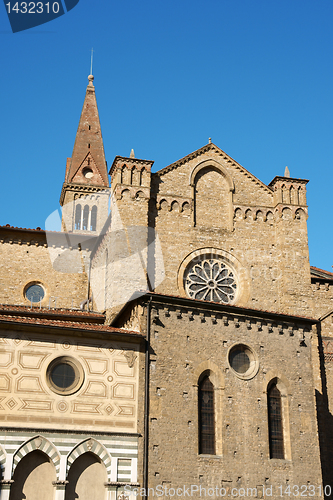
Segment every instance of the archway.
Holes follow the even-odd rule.
[[[13,476],[14,483],[12,485],[9,500],[28,500],[32,499],[37,500],[50,500],[54,499],[55,489],[52,482],[56,480],[56,474],[54,465],[51,463],[49,458],[43,452],[36,450],[29,453],[18,463]]]
[[[97,456],[92,453],[88,452],[79,456],[73,463],[70,468],[67,479],[68,481],[66,488],[65,500],[104,500],[106,497],[106,489],[104,484],[107,480],[107,477],[105,465],[101,462]]]

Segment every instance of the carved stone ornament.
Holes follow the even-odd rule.
[[[129,500],[129,496],[128,496],[123,493],[119,495],[118,494],[117,500]]]
[[[127,361],[129,368],[133,368],[134,365],[136,360],[137,356],[134,352],[135,351],[129,351],[125,353],[124,354],[124,355]]]
[[[35,444],[37,449],[39,449],[42,444],[43,441],[41,437],[39,437],[35,439]]]

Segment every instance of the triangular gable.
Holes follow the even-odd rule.
[[[104,184],[102,175],[91,153],[92,152],[88,152],[83,160],[76,170],[73,176],[68,182],[80,184],[84,183],[85,184],[89,183],[89,184],[101,186]],[[87,180],[83,174],[83,169],[88,168],[93,171],[93,177]],[[89,158],[90,162],[87,162]]]
[[[233,166],[240,170],[249,179],[267,192],[272,196],[272,189],[265,184],[252,174],[236,161],[217,146],[213,143],[208,143],[208,144],[173,163],[162,169],[158,171],[155,175],[161,176],[166,174],[172,170],[176,169],[182,165],[186,164],[187,162],[208,152],[217,153],[225,160]]]

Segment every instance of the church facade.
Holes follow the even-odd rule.
[[[333,273],[309,266],[307,230],[306,180],[291,178],[288,170],[265,185],[212,142],[157,172],[152,172],[153,162],[135,158],[133,150],[128,158],[116,156],[108,172],[93,82],[90,75],[73,151],[67,162],[60,202],[63,207],[60,232],[47,223],[46,230],[1,226],[0,351],[0,470],[1,500],[62,500],[112,500],[147,496],[176,497],[287,498],[291,496],[330,497],[332,485],[332,451]]]

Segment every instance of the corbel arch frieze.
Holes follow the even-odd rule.
[[[156,195],[156,206],[157,210],[162,210],[162,202],[166,202],[167,206],[167,210],[171,212],[172,211],[180,213],[187,209],[192,210],[193,200],[190,198],[186,198],[181,196],[169,195]],[[176,206],[175,203],[179,204],[178,205],[178,210],[175,210]]]
[[[302,207],[291,205],[280,204],[279,206],[275,208],[275,219],[278,220],[282,219],[285,220],[292,220],[301,218],[303,221],[303,219],[307,220],[308,218],[308,211],[306,207]],[[290,213],[291,215],[290,219],[286,218],[284,218],[284,214],[287,214],[285,213]]]

